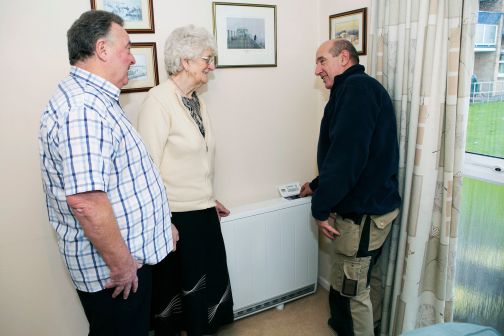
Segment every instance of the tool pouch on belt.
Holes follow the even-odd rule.
[[[381,247],[386,239],[391,229],[393,220],[396,218],[399,212],[399,209],[395,209],[394,211],[387,213],[383,215],[371,215],[371,222],[369,236],[369,246],[368,250],[373,251]]]
[[[360,235],[360,231],[361,229],[359,223],[355,224],[352,220],[344,219],[340,216],[330,217],[334,222],[333,227],[340,232],[340,236],[336,236],[332,243],[333,253],[338,254],[342,254],[346,256],[355,256],[359,247]]]

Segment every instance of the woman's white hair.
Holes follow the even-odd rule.
[[[182,59],[192,59],[201,56],[206,49],[210,50],[214,56],[216,53],[216,44],[212,35],[204,28],[191,25],[176,28],[166,39],[164,53],[165,68],[169,75],[177,74],[183,70],[181,62]]]

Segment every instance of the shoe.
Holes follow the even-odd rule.
[[[333,336],[338,336],[337,332],[336,332],[331,323],[331,319],[329,318],[327,322],[328,327],[331,332]]]

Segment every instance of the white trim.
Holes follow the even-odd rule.
[[[318,284],[323,288],[328,291],[329,291],[330,287],[330,282],[323,277],[321,276],[319,276],[318,279]]]
[[[474,50],[476,52],[485,52],[496,51],[496,48],[494,47],[475,47]]]

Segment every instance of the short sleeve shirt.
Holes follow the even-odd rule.
[[[140,264],[157,264],[171,251],[172,245],[170,214],[165,188],[159,173],[151,159],[140,137],[125,115],[119,103],[120,90],[109,81],[77,67],[72,67],[70,75],[60,83],[41,117],[39,137],[40,156],[43,184],[47,205],[49,220],[56,231],[60,250],[76,289],[87,292],[95,292],[103,289],[111,273],[101,256],[85,235],[82,228],[66,202],[66,196],[92,191],[105,191],[111,203],[122,237],[133,256]]]

